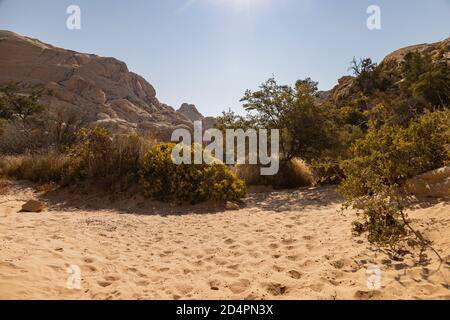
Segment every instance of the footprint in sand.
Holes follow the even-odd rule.
[[[141,281],[138,281],[137,280],[136,285],[141,286],[147,286],[149,285],[149,281],[145,280],[139,280]]]
[[[289,255],[291,256],[287,256],[286,258],[291,261],[298,261],[300,257],[299,255]]]
[[[193,287],[188,285],[182,284],[178,284],[174,286],[180,295],[184,296],[193,291],[194,289]]]
[[[366,300],[379,298],[381,295],[382,294],[378,291],[363,291],[359,290],[354,294],[354,298],[357,299]]]
[[[86,263],[92,263],[96,260],[95,259],[90,257],[87,257],[82,260]]]
[[[282,242],[282,244],[286,245],[290,245],[296,242],[298,240],[294,239],[284,239],[280,242]]]
[[[112,283],[113,282],[105,281],[98,281],[97,284],[102,287],[107,287],[111,285]]]
[[[235,278],[239,277],[239,274],[234,272],[228,271],[221,271],[223,272],[219,272],[219,274],[225,277],[231,278]]]
[[[249,288],[250,284],[251,284],[249,280],[243,279],[241,279],[228,285],[228,288],[235,294],[239,294],[244,292]]]
[[[291,270],[287,272],[289,273],[288,274],[291,278],[296,279],[300,279],[302,275],[301,273],[295,270]]]
[[[209,280],[209,285],[211,290],[215,291],[219,291],[220,286],[220,282],[216,280],[211,280],[210,282]]]
[[[330,262],[330,263],[334,268],[339,269],[343,269],[345,267],[350,267],[352,265],[352,261],[348,259],[342,258],[344,259],[340,259]]]
[[[108,275],[103,278],[107,281],[108,281],[112,282],[120,280],[120,276],[116,275]]]
[[[279,296],[284,295],[287,291],[288,290],[287,286],[277,283],[270,283],[267,287],[267,292],[272,295],[275,296]]]
[[[274,265],[273,268],[276,272],[282,272],[286,269],[282,267],[277,265]]]
[[[232,244],[235,242],[234,240],[229,238],[230,239],[225,240],[225,244],[231,245]]]

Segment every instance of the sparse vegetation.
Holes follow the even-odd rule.
[[[450,159],[450,113],[448,107],[450,96],[450,70],[442,51],[432,54],[424,52],[408,52],[402,63],[395,68],[374,64],[371,59],[353,60],[351,66],[354,76],[349,83],[350,88],[346,94],[334,100],[318,101],[317,83],[308,78],[297,81],[293,87],[278,84],[274,78],[270,78],[255,91],[247,90],[241,101],[248,115],[242,117],[230,111],[217,118],[216,128],[223,131],[227,129],[280,129],[280,172],[274,177],[260,176],[260,165],[238,165],[231,168],[221,163],[197,165],[175,165],[170,157],[174,144],[158,144],[135,135],[128,136],[112,135],[104,128],[86,128],[85,117],[70,109],[51,111],[39,102],[42,91],[37,89],[28,90],[17,85],[6,86],[0,90],[0,149],[3,154],[0,160],[1,175],[18,179],[25,179],[50,185],[65,185],[83,180],[102,181],[112,190],[122,190],[140,181],[147,196],[160,200],[172,200],[193,203],[205,201],[238,201],[245,196],[245,185],[270,185],[276,188],[285,188],[323,184],[340,184],[339,190],[347,199],[347,205],[357,208],[359,220],[354,223],[354,231],[359,234],[366,233],[370,242],[393,249],[413,230],[408,223],[399,187],[407,178],[448,164]],[[193,146],[189,152],[200,146]]]

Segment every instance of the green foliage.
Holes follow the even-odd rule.
[[[246,130],[249,128],[253,127],[253,125],[250,120],[238,115],[230,109],[231,110],[222,112],[222,115],[216,118],[215,127],[223,132],[227,129],[241,129]]]
[[[377,76],[376,72],[377,68],[377,64],[372,62],[371,58],[360,59],[360,61],[357,61],[356,58],[353,58],[350,68],[355,76],[355,80],[360,90],[364,93],[368,93],[374,90],[377,86]]]
[[[15,120],[26,121],[36,115],[41,114],[46,107],[38,102],[42,94],[42,90],[35,88],[26,92],[22,93],[21,90],[17,84],[10,84],[0,88],[0,118],[11,121]]]
[[[405,55],[404,61],[402,64],[402,73],[404,80],[402,84],[402,88],[413,97],[422,100],[425,104],[429,103],[433,106],[441,106],[448,107],[450,100],[450,69],[445,59],[442,61],[433,61],[433,59],[430,55],[417,52],[410,52]]]
[[[345,177],[340,186],[340,192],[347,198],[347,206],[352,206],[357,209],[362,222],[357,221],[354,225],[354,231],[367,232],[369,240],[382,246],[394,247],[406,234],[406,220],[401,196],[399,196],[397,189],[404,180],[424,172],[438,168],[446,164],[450,159],[450,110],[427,113],[418,119],[411,121],[408,127],[385,125],[378,129],[372,123],[364,138],[356,142],[352,147],[353,157],[340,163]]]
[[[365,137],[354,144],[352,148],[354,157],[341,163],[346,178],[341,189],[349,198],[378,193],[386,186],[395,186],[405,179],[424,172],[443,166],[449,158],[448,145],[450,141],[450,111],[429,113],[414,121],[407,127],[385,125],[379,129],[371,126]]]
[[[353,222],[353,233],[358,236],[367,233],[367,237],[369,242],[395,251],[396,247],[407,234],[404,219],[404,208],[401,202],[393,196],[393,193],[387,192],[380,193],[375,196],[363,197],[358,202],[363,205],[359,208],[358,215],[361,220]]]
[[[73,164],[75,166],[80,178],[93,177],[103,177],[108,174],[109,169],[111,168],[110,161],[110,157],[113,147],[113,142],[109,133],[106,129],[97,127],[92,129],[82,128],[77,134],[79,142],[72,147],[70,151],[71,157],[74,159]]]
[[[248,90],[242,99],[244,108],[248,113],[248,122],[257,128],[276,129],[280,129],[280,145],[281,159],[288,161],[296,157],[308,160],[321,154],[324,150],[333,146],[334,142],[334,127],[328,112],[324,107],[316,104],[314,95],[317,91],[317,84],[310,79],[301,80],[297,81],[294,88],[287,86],[283,86],[278,84],[275,79],[271,78],[260,86],[260,90],[253,92]]]
[[[181,201],[192,203],[197,203],[205,201],[238,201],[245,196],[246,190],[244,182],[236,178],[225,165],[217,162],[209,165],[205,164],[185,164],[175,165],[172,159],[172,152],[175,147],[175,144],[158,144],[149,151],[145,155],[140,173],[141,183],[147,196],[159,200],[175,199]],[[184,152],[191,152],[192,157],[196,146],[184,148]]]
[[[311,164],[311,168],[317,184],[325,185],[328,184],[337,184],[341,182],[344,175],[340,166],[339,161],[331,157],[325,157],[323,158],[314,160]]]

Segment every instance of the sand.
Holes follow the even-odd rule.
[[[113,202],[106,197],[91,192],[84,195],[75,195],[65,191],[57,191],[42,198],[31,185],[23,183],[10,183],[9,187],[2,189],[0,197],[0,299],[450,299],[450,203],[445,201],[423,202],[408,211],[413,225],[432,241],[434,246],[446,260],[439,268],[439,261],[429,249],[420,260],[418,252],[406,255],[402,261],[391,260],[386,254],[369,245],[364,238],[354,238],[351,233],[351,223],[355,215],[353,211],[339,212],[342,201],[333,187],[251,193],[245,201],[245,208],[237,211],[229,211],[210,205],[180,207],[146,201],[139,196]],[[19,213],[22,204],[30,199],[43,199],[49,207],[42,213]],[[72,265],[78,266],[81,272],[80,289],[68,289],[67,284],[70,275],[66,269]],[[367,269],[380,271],[379,283],[368,287],[367,281],[372,276]]]

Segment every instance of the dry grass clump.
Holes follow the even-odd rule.
[[[7,194],[9,189],[9,185],[8,181],[2,180],[0,180],[0,195],[4,195]]]
[[[262,176],[260,172],[260,165],[251,165],[247,164],[234,166],[232,170],[238,178],[244,180],[248,186],[263,185],[270,185],[277,189],[303,187],[314,185],[314,178],[310,169],[304,161],[297,158],[295,158],[288,162],[280,163],[280,171],[274,176]]]
[[[68,173],[70,160],[68,156],[55,152],[51,152],[46,154],[28,154],[16,156],[5,156],[0,159],[0,175],[11,178],[21,180],[28,180],[34,182],[44,183],[49,182],[61,182]]]
[[[39,153],[0,157],[0,176],[20,180],[25,180],[45,184],[52,190],[55,184],[63,186],[83,180],[104,183],[110,189],[117,190],[122,189],[138,181],[138,175],[144,155],[153,145],[153,141],[136,136],[119,136],[111,137],[107,131],[98,128],[81,130],[79,142],[71,147],[69,151],[64,153],[53,151],[46,153]]]

